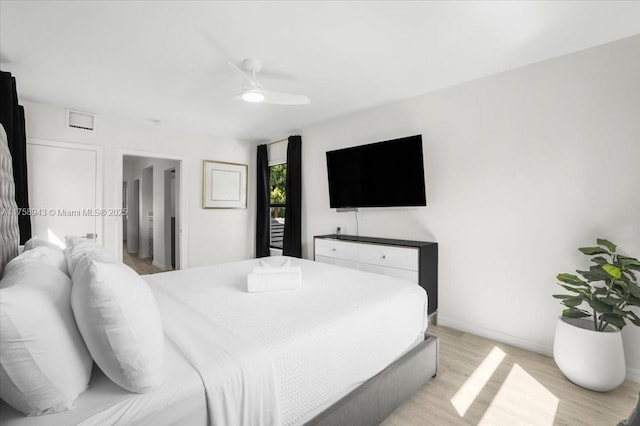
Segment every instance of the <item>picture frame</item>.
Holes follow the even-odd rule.
[[[248,166],[244,164],[217,161],[203,160],[202,208],[207,209],[247,209],[247,180]]]

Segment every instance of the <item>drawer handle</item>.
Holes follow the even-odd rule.
[[[382,259],[386,259],[386,255],[382,255],[381,258]]]
[[[336,250],[336,248],[332,248],[331,251],[331,252],[335,252]]]

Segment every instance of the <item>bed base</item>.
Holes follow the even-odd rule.
[[[379,425],[399,406],[426,383],[437,374],[438,356],[438,337],[425,333],[425,340],[420,343],[392,364],[319,414],[305,425],[310,426],[368,426]]]

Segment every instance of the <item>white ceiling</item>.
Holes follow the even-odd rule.
[[[310,2],[62,1],[0,1],[0,67],[17,77],[19,98],[102,114],[125,115],[142,120],[161,120],[160,125],[250,140],[264,140],[282,137],[315,122],[402,99],[640,33],[640,2],[636,1],[522,1],[428,2],[410,1]],[[243,81],[226,66],[228,60],[237,64],[247,57],[259,58],[270,75],[260,76],[265,88],[308,95],[313,103],[302,106],[248,104],[232,98],[240,92]]]

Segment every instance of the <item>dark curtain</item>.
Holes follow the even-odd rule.
[[[302,258],[301,229],[301,136],[291,136],[288,138],[287,155],[286,196],[286,205],[283,244],[283,255]]]
[[[256,258],[265,257],[270,256],[270,218],[269,209],[270,195],[269,184],[270,186],[267,145],[259,145],[257,148],[257,169],[256,173],[257,179],[257,192],[256,223]]]
[[[12,158],[12,162],[15,186],[15,197],[17,208],[29,209],[28,194],[26,140],[24,110],[22,106],[18,105],[18,97],[16,87],[16,81],[9,72],[4,72],[0,71],[0,122],[5,129],[7,135],[8,145]],[[31,224],[29,215],[19,215],[18,219],[20,231],[20,244],[24,244],[31,236]]]

